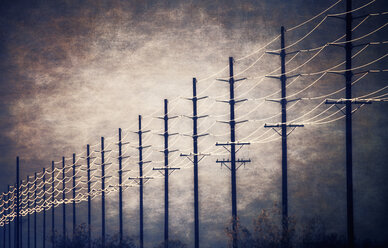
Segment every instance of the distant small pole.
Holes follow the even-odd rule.
[[[105,247],[105,170],[104,151],[104,137],[101,137],[101,167],[102,171],[101,178],[102,182],[101,187],[102,193],[101,197],[102,197],[102,220],[101,225],[102,223],[102,237],[101,235],[102,243],[102,247]]]
[[[6,248],[6,233],[7,217],[8,219],[7,215],[7,211],[5,210],[4,209],[3,216],[5,216],[4,224],[3,229],[3,248]],[[8,207],[8,205],[6,206],[5,200],[6,202],[7,198],[5,195],[3,198],[4,203],[3,205],[4,207]]]
[[[139,131],[138,130],[139,143],[139,178],[140,176],[139,185],[139,210],[140,218],[139,222],[140,226],[140,248],[144,248],[144,227],[143,218],[144,220],[143,213],[143,164],[143,155],[142,150],[143,152],[142,139],[142,127],[141,122],[142,118],[140,114],[138,117]]]
[[[66,203],[65,205],[66,194],[65,189],[66,191],[66,184],[65,179],[66,181],[65,164],[65,157],[62,157],[62,189],[63,209],[63,241],[65,248],[66,246],[66,240],[67,242],[66,235]]]
[[[30,178],[31,177],[27,176],[27,191],[28,189],[27,198],[27,210],[28,208],[27,217],[27,248],[30,248],[30,210],[29,212],[30,208]]]
[[[55,203],[55,190],[54,192],[55,184],[55,167],[54,162],[53,160],[51,165],[52,173],[52,208],[52,217],[51,221],[52,241],[52,247],[55,247]]]
[[[88,248],[91,248],[91,194],[90,196],[91,190],[91,184],[90,179],[91,181],[90,164],[90,146],[88,143],[87,148],[87,176],[88,194]]]
[[[9,217],[8,220],[9,228],[8,233],[8,247],[11,248],[11,229],[12,231],[10,219]],[[8,206],[9,208],[11,204],[10,201],[10,193],[8,196]],[[8,185],[8,192],[10,192],[11,187],[12,186]],[[8,210],[8,214],[12,213],[10,212],[12,211]]]
[[[46,189],[45,172],[45,168],[43,168],[43,235],[42,240],[43,248],[45,248],[46,244],[46,238],[45,240],[46,234]]]
[[[5,223],[8,224],[8,232],[9,233],[8,242],[10,247],[10,228],[11,230],[10,226],[9,215],[10,211],[9,213],[10,199],[10,185],[8,185],[8,194],[7,198],[6,198],[8,202],[7,205],[7,209],[9,209],[5,211],[6,216]],[[6,248],[6,228],[4,230],[4,241],[3,248]],[[4,226],[5,228],[6,226],[6,225]]]
[[[23,248],[23,215],[20,215],[20,225],[19,234],[20,234],[19,236],[20,248]],[[24,193],[23,192],[23,180],[21,180],[20,183],[20,192]],[[23,201],[21,201],[20,204],[20,211],[23,211]]]
[[[123,206],[122,201],[123,200],[122,193],[122,131],[120,127],[119,129],[119,141],[118,145],[119,149],[119,246],[120,248],[122,247],[123,235],[123,214],[122,210]]]
[[[37,248],[37,213],[36,209],[37,205],[37,174],[35,171],[34,178],[34,248]]]
[[[4,219],[3,232],[3,248],[7,247],[6,246],[6,228],[7,212],[5,209],[3,212],[3,216],[5,220]],[[3,204],[3,208],[7,207],[6,206],[6,205],[5,201],[7,200],[5,194],[2,199],[4,203]]]
[[[72,189],[73,197],[73,239],[74,239],[76,231],[76,204],[75,200],[76,194],[76,176],[75,178],[76,170],[76,164],[75,166],[76,159],[76,155],[77,154],[73,153],[73,163],[72,167],[73,173],[73,191]]]
[[[19,198],[19,185],[20,181],[19,172],[19,157],[17,157],[16,160],[16,213],[15,232],[15,248],[19,248],[20,246],[19,240],[20,234],[20,229],[19,231],[20,225],[20,208],[19,203],[20,205]]]

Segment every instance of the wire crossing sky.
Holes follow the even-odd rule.
[[[192,212],[192,163],[179,154],[192,152],[192,122],[186,117],[191,115],[192,77],[198,78],[198,97],[208,96],[198,103],[198,115],[207,115],[198,121],[198,135],[209,133],[198,141],[199,150],[206,155],[199,167],[199,183],[201,239],[209,247],[225,247],[228,241],[224,231],[230,212],[229,173],[214,162],[230,153],[215,143],[230,140],[228,128],[220,122],[229,120],[229,109],[221,102],[229,99],[228,87],[216,79],[228,80],[228,57],[234,56],[234,77],[248,79],[235,85],[235,100],[248,99],[237,105],[235,121],[248,120],[236,127],[236,142],[252,144],[241,150],[241,157],[249,157],[252,163],[238,170],[238,212],[241,224],[251,229],[255,217],[264,209],[272,208],[280,202],[280,181],[281,169],[280,136],[271,129],[264,128],[264,124],[276,125],[280,123],[281,109],[270,101],[282,101],[279,84],[268,77],[282,77],[279,58],[270,54],[280,52],[280,26],[285,26],[286,74],[295,76],[286,83],[287,97],[298,99],[288,103],[288,125],[303,123],[305,128],[295,130],[289,138],[289,212],[300,226],[318,215],[324,222],[328,231],[344,235],[346,228],[344,158],[344,105],[325,105],[326,100],[346,101],[343,75],[345,71],[345,27],[342,18],[347,14],[344,0],[324,1],[217,1],[108,1],[99,0],[82,2],[74,1],[4,1],[1,7],[0,76],[1,96],[0,100],[1,126],[0,132],[1,166],[0,227],[16,218],[15,157],[21,157],[20,207],[22,216],[76,202],[80,213],[89,196],[93,198],[92,215],[100,216],[101,170],[100,136],[105,138],[105,191],[107,210],[107,231],[109,235],[117,234],[119,175],[118,128],[122,128],[123,156],[129,156],[123,161],[124,217],[137,224],[138,184],[132,178],[138,176],[137,115],[142,114],[143,128],[151,131],[143,136],[143,144],[152,146],[144,152],[142,160],[152,162],[144,165],[144,177],[151,177],[144,187],[145,246],[157,245],[163,238],[162,176],[151,168],[163,166],[163,124],[157,117],[163,116],[163,99],[169,99],[168,115],[178,117],[169,121],[169,131],[178,134],[169,138],[169,148],[180,151],[169,156],[169,165],[181,169],[170,176],[171,237],[193,244],[193,216],[188,214]],[[352,15],[358,17],[353,24],[353,89],[354,101],[368,101],[374,104],[353,106],[354,144],[354,171],[356,236],[361,240],[368,238],[381,243],[388,242],[384,211],[388,206],[386,198],[388,187],[383,183],[388,173],[384,155],[387,144],[388,58],[388,5],[382,0],[354,0]],[[72,153],[76,154],[76,194],[73,198]],[[87,170],[86,143],[91,146],[91,177],[88,181]],[[136,224],[123,226],[127,235],[137,236]],[[65,178],[62,177],[62,156],[65,156]],[[97,227],[93,232],[96,237],[100,232]],[[80,216],[79,223],[87,222]],[[56,169],[50,169],[52,160]],[[99,226],[97,218],[92,224]],[[88,194],[88,182],[92,189]]]

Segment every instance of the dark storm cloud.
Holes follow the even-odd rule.
[[[227,65],[228,56],[241,57],[259,48],[279,33],[281,25],[291,27],[313,16],[332,4],[327,1],[232,1],[116,1],[3,1],[1,8],[0,81],[1,96],[0,103],[1,124],[0,141],[3,190],[12,182],[15,155],[22,156],[23,177],[49,165],[49,161],[83,151],[86,143],[97,144],[100,136],[113,136],[118,126],[125,128],[134,124],[137,114],[162,113],[162,99],[191,95],[191,77],[205,78]],[[290,212],[299,222],[319,214],[323,217],[329,229],[344,234],[345,228],[344,125],[341,121],[329,125],[309,126],[296,130],[289,138]],[[360,239],[369,238],[386,241],[384,209],[388,207],[385,197],[388,189],[384,182],[387,171],[384,154],[387,143],[387,124],[386,105],[377,103],[360,110],[354,117],[356,232]],[[239,214],[243,225],[251,227],[253,219],[261,209],[271,207],[280,200],[280,150],[279,141],[266,144],[252,144],[242,155],[251,158],[253,162],[238,171]],[[229,172],[216,166],[213,158],[206,158],[200,170],[201,228],[201,236],[208,247],[225,247],[227,242],[224,229],[230,216]],[[188,214],[192,207],[191,168],[174,173],[171,182],[172,236],[192,244],[192,216]],[[163,190],[160,178],[147,184],[145,217],[146,239],[155,243],[162,239],[163,212],[161,195]],[[314,34],[291,49],[315,48],[344,34],[344,24],[338,20],[327,20]],[[343,61],[344,53],[339,47],[329,47],[310,63],[293,73],[319,71]],[[330,93],[345,86],[342,78],[337,75],[327,75],[322,82],[302,93],[303,97],[312,97]],[[368,76],[354,87],[355,95],[363,95],[385,86],[385,73]],[[279,58],[265,55],[265,59],[242,75],[252,78],[268,73],[279,66]],[[280,83],[269,78],[243,97],[260,98],[278,90]],[[137,200],[129,200],[125,205],[126,219],[134,221],[125,228],[134,236],[137,232]],[[370,46],[354,62],[355,66],[364,64],[386,53],[386,47]],[[249,114],[246,118],[260,120],[280,111],[278,104],[266,102],[260,110]],[[212,115],[226,115],[217,119],[228,118],[226,106],[218,103],[206,108],[214,102],[206,100],[198,109]],[[367,20],[361,28],[354,32],[357,38],[386,23],[385,16]],[[108,205],[108,225],[113,235],[117,216],[117,195],[113,193]],[[318,19],[294,32],[286,32],[287,44],[297,40],[321,20]],[[318,104],[318,102],[298,103],[289,113],[289,119],[294,119]],[[318,77],[302,77],[287,90],[292,94],[302,89]],[[170,103],[174,114],[187,114],[191,109],[190,102]],[[242,139],[261,127],[263,123],[250,123],[239,130],[238,137]],[[205,93],[211,96],[228,95],[226,84],[218,83]],[[362,10],[359,15],[387,10],[384,1],[377,2]],[[190,132],[191,121],[180,119],[174,130],[180,132]],[[228,136],[207,138],[200,148],[204,149],[218,141],[226,141]],[[385,41],[387,37],[385,29],[369,37],[369,41]],[[295,68],[312,55],[300,55],[286,67]],[[236,64],[236,72],[241,71],[256,59],[258,55]],[[236,90],[237,95],[244,93],[258,80],[249,80]],[[240,117],[256,106],[255,102],[249,102],[237,112]],[[227,128],[218,124],[209,131],[220,136],[227,132]],[[190,140],[182,138],[174,148],[190,147]],[[162,122],[154,120],[148,128],[160,131]],[[386,59],[365,69],[386,68]],[[124,197],[131,199],[137,194],[137,187],[128,190]],[[148,143],[157,146],[162,144],[162,138],[152,137]],[[212,124],[212,120],[203,120],[202,131]],[[210,81],[199,84],[200,92],[208,87]],[[345,7],[341,4],[331,12],[342,12]],[[151,155],[153,161],[161,160],[160,155]],[[130,135],[128,139],[135,143],[136,136]],[[366,1],[356,1],[355,6],[360,6]],[[332,97],[344,97],[342,91]],[[270,48],[278,49],[277,41]],[[227,76],[225,70],[219,77]],[[270,122],[279,122],[276,117]],[[326,109],[325,104],[318,111]]]

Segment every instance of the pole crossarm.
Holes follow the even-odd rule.
[[[264,77],[275,79],[278,79],[279,80],[283,78],[287,78],[287,79],[296,77],[301,76],[301,74],[297,74],[289,76],[285,75],[287,74],[283,74],[280,76],[274,76],[268,75]]]
[[[195,138],[196,137],[201,137],[209,135],[209,133],[202,133],[204,134],[199,134],[193,135],[183,134],[183,136]]]
[[[230,126],[230,124],[234,125],[246,122],[249,120],[234,121],[236,120],[230,120],[228,121],[215,121],[217,122],[225,124],[229,124]]]
[[[302,100],[302,98],[297,98],[288,100],[287,98],[282,98],[278,99],[265,99],[265,101],[275,102],[277,103],[281,103],[283,102],[288,103],[296,101]]]
[[[170,133],[166,132],[164,133],[160,133],[157,135],[164,136],[172,136],[180,134],[178,133]]]
[[[126,156],[118,156],[118,159],[126,159],[132,157],[128,155]],[[105,165],[107,165],[106,163]]]
[[[180,154],[180,156],[185,157],[189,157],[197,155],[198,156],[210,156],[210,154],[208,153],[198,153],[196,154],[191,153],[187,154]]]
[[[199,119],[203,118],[208,117],[208,115],[196,116],[190,116],[184,115],[184,117],[191,119]]]
[[[237,99],[239,100],[233,99],[229,99],[231,100],[216,100],[216,102],[220,102],[224,103],[233,104],[243,102],[249,100],[247,99]]]
[[[231,163],[232,161],[228,159],[225,159],[219,160],[217,158],[216,163]],[[236,159],[236,162],[241,163],[248,163],[252,161],[249,159]]]
[[[304,124],[294,124],[290,123],[292,124],[282,123],[276,123],[274,124],[265,124],[264,127],[267,128],[283,127],[285,126],[286,127],[304,127]]]
[[[354,98],[348,99],[343,98],[339,99],[328,99],[324,102],[327,104],[345,104],[349,103],[354,104],[371,104],[373,99],[364,99]]]
[[[179,116],[166,117],[168,116],[166,115],[164,116],[160,116],[156,117],[156,118],[164,120],[167,119],[167,120],[172,119],[178,118]]]
[[[170,167],[167,166],[163,167],[155,167],[152,169],[157,171],[158,170],[180,170],[180,168],[174,167]]]
[[[230,83],[231,81],[236,82],[242,81],[247,79],[248,78],[235,79],[232,77],[231,76],[229,80],[221,79],[216,79],[217,81],[221,81]]]
[[[153,161],[138,161],[138,164],[141,164],[139,163],[144,164],[151,163]]]
[[[130,142],[118,142],[114,144],[118,145],[122,145],[121,146],[130,144]],[[134,133],[136,133],[135,131]]]
[[[225,146],[238,145],[242,146],[246,145],[250,145],[250,143],[248,142],[234,142],[218,143],[217,141],[216,146]]]
[[[169,150],[170,149],[165,149],[158,152],[165,153],[170,153],[179,151],[179,149]]]
[[[146,130],[144,131],[140,130],[138,131],[133,131],[133,133],[139,134],[143,134],[148,133],[152,130]]]
[[[200,97],[195,96],[191,98],[185,98],[183,99],[194,101],[202,100],[208,98],[208,96],[204,96]]]

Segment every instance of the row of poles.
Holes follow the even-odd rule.
[[[352,31],[352,0],[346,0],[346,15],[344,19],[346,23],[346,42],[344,46],[346,54],[346,69],[345,73],[346,99],[331,101],[327,100],[326,104],[346,104],[346,163],[347,215],[347,239],[349,247],[354,247],[353,181],[352,176],[352,104],[367,104],[371,101],[353,100],[351,91],[352,85]],[[240,164],[251,163],[250,159],[240,159],[236,157],[237,152],[244,146],[250,143],[236,142],[235,126],[245,121],[235,121],[235,104],[247,99],[236,100],[234,92],[234,84],[245,79],[234,79],[233,66],[233,58],[229,57],[229,80],[218,79],[229,83],[230,95],[228,100],[223,102],[228,103],[230,108],[230,121],[224,122],[230,126],[230,141],[223,143],[216,143],[216,145],[225,147],[230,153],[230,158],[215,161],[230,169],[231,173],[232,233],[232,248],[238,248],[237,188],[236,173]],[[285,48],[285,29],[281,26],[281,49],[279,54],[281,65],[281,76],[276,78],[281,81],[281,100],[277,101],[281,104],[281,123],[273,125],[265,125],[266,128],[281,128],[282,146],[282,219],[283,235],[282,242],[284,247],[288,247],[288,207],[287,146],[288,128],[304,127],[304,124],[287,124],[287,103],[296,100],[287,98],[286,91],[286,80],[291,77],[286,74],[285,61],[287,54]],[[198,146],[198,139],[208,134],[198,134],[198,119],[206,116],[198,116],[197,102],[207,97],[198,97],[196,89],[197,80],[193,77],[193,97],[188,99],[193,102],[193,115],[189,117],[193,120],[193,153],[180,155],[186,157],[193,162],[194,182],[194,247],[198,248],[200,243],[199,230],[199,202],[198,187],[199,183],[198,172],[198,164],[207,155],[199,153]],[[169,133],[167,122],[177,116],[168,117],[168,100],[164,99],[164,116],[158,117],[164,121],[164,133],[160,135],[164,136],[164,167],[154,167],[153,170],[159,171],[164,177],[164,247],[168,248],[169,238],[169,174],[180,168],[169,166],[169,154],[178,150],[169,150],[168,141],[170,136],[176,133]],[[130,178],[136,181],[139,185],[139,247],[144,248],[144,218],[143,186],[144,182],[153,178],[143,176],[143,165],[151,161],[143,161],[143,150],[150,146],[143,146],[142,135],[148,131],[142,131],[141,122],[142,118],[139,114],[139,128],[137,132],[139,143],[138,147],[139,157],[139,176]],[[122,165],[124,157],[121,148],[128,143],[122,143],[122,132],[119,128],[119,187],[119,236],[120,244],[123,244],[123,188],[122,181],[123,169]],[[101,198],[102,226],[101,235],[102,245],[105,246],[105,186],[105,161],[104,138],[101,138]],[[20,229],[21,224],[19,212],[19,158],[17,158],[16,199],[15,248],[21,248],[20,236],[22,236]],[[91,247],[91,217],[90,146],[87,145],[88,208],[88,236],[89,240],[88,247]],[[63,202],[63,237],[66,244],[66,206]],[[75,196],[75,154],[73,154],[73,199]],[[76,204],[73,200],[73,233],[75,232],[76,218]],[[34,248],[36,248],[36,211],[34,217]],[[28,248],[30,248],[30,214],[28,214]],[[54,240],[54,210],[53,206],[52,211],[52,235]],[[45,227],[43,223],[43,247],[45,247]],[[6,226],[4,226],[4,248],[6,248]],[[9,229],[9,247],[11,247],[11,233]],[[64,161],[63,157],[63,178],[65,178]],[[43,220],[45,224],[45,207],[43,213]],[[65,199],[65,191],[63,191],[63,199]],[[51,167],[54,171],[54,162]],[[63,189],[65,184],[63,179]],[[54,194],[52,200],[54,201]]]

